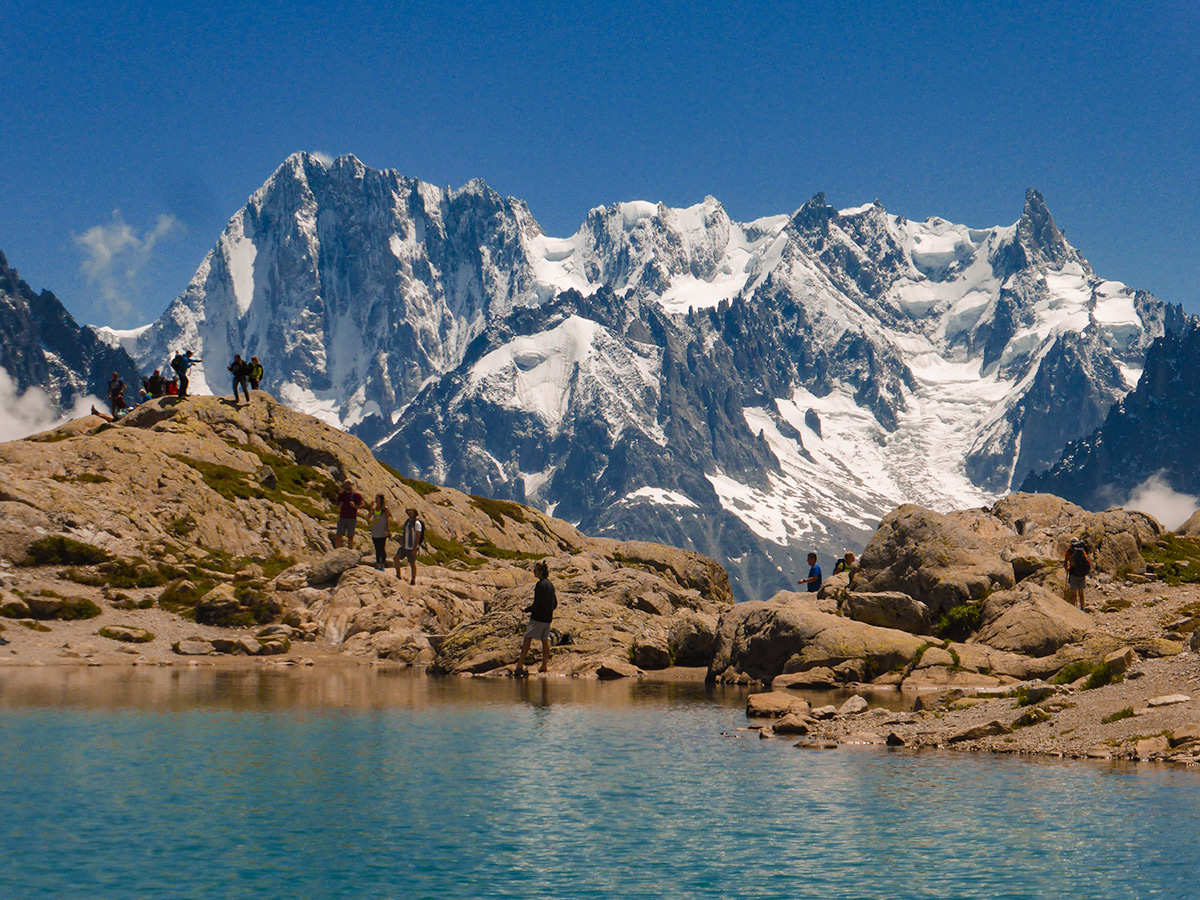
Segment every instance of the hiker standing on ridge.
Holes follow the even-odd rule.
[[[807,560],[810,567],[808,577],[799,580],[797,584],[802,584],[807,585],[808,592],[815,592],[819,591],[822,581],[822,575],[821,570],[817,562],[817,555],[814,551],[807,554]]]
[[[264,374],[264,370],[257,356],[252,356],[250,362],[250,368],[248,374],[251,390],[259,390],[260,383],[263,379]]]
[[[187,398],[189,384],[188,371],[194,364],[203,360],[191,358],[192,351],[188,350],[183,353],[177,352],[170,364],[173,371],[177,374],[179,381],[178,397]]]
[[[425,541],[425,524],[419,519],[416,508],[406,508],[407,518],[402,527],[400,546],[394,558],[394,564],[397,578],[403,579],[401,568],[403,559],[407,559],[409,564],[411,573],[410,584],[415,585],[417,568],[416,560],[419,550]]]
[[[243,360],[240,354],[235,354],[233,361],[227,368],[233,375],[233,392],[235,405],[238,401],[239,387],[246,397],[246,403],[250,403],[250,396],[248,382],[250,371],[250,364]]]
[[[525,633],[519,658],[514,670],[514,675],[521,676],[525,674],[525,661],[533,639],[540,639],[542,644],[542,661],[539,672],[548,672],[548,664],[550,656],[550,628],[557,603],[555,590],[548,578],[548,567],[545,562],[540,561],[534,565],[533,571],[539,580],[535,586],[533,603],[524,610],[530,613],[530,623]]]
[[[335,502],[339,509],[339,517],[334,540],[334,548],[342,548],[343,539],[347,539],[347,546],[353,550],[354,536],[357,523],[358,511],[364,502],[362,495],[354,491],[350,478],[343,481],[342,490],[338,495]]]
[[[1085,609],[1084,594],[1087,576],[1090,572],[1091,564],[1084,541],[1077,539],[1071,542],[1064,556],[1064,567],[1067,573],[1068,601],[1077,606],[1081,610]]]

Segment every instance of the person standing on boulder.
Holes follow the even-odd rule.
[[[1067,576],[1069,601],[1075,605],[1081,610],[1085,609],[1084,594],[1087,576],[1090,572],[1091,564],[1085,543],[1078,539],[1073,541],[1068,548],[1064,557],[1064,567],[1067,571]]]
[[[335,502],[339,509],[339,517],[335,535],[334,544],[335,548],[342,548],[344,538],[348,547],[353,550],[354,535],[358,517],[358,512],[364,501],[362,495],[354,491],[350,478],[343,481],[342,490],[338,495]]]
[[[555,589],[548,577],[548,567],[545,562],[539,562],[534,565],[533,571],[538,580],[535,586],[533,603],[524,610],[530,613],[530,623],[525,632],[519,658],[514,669],[514,675],[520,676],[525,674],[525,661],[533,639],[540,639],[542,646],[542,662],[539,672],[548,672],[548,664],[550,656],[550,628],[557,603]]]
[[[264,369],[257,356],[252,356],[250,362],[250,366],[248,374],[251,390],[259,390],[259,386],[264,376]]]
[[[815,592],[819,591],[822,581],[822,575],[821,570],[817,562],[818,558],[816,552],[811,552],[806,556],[810,567],[808,577],[799,580],[798,584],[806,584],[808,592]]]
[[[416,561],[418,551],[425,541],[425,525],[418,517],[416,508],[406,508],[407,518],[403,525],[400,546],[394,558],[394,564],[397,578],[403,579],[401,568],[403,560],[407,559],[410,567],[410,584],[415,585],[417,568]]]
[[[177,352],[171,363],[171,367],[176,373],[179,379],[179,389],[178,396],[185,399],[188,395],[188,389],[189,383],[188,372],[192,365],[203,360],[196,359],[192,359],[191,350],[188,350],[183,353]]]
[[[250,403],[250,397],[248,381],[251,368],[249,363],[242,359],[241,354],[235,354],[232,363],[227,367],[233,378],[233,390],[235,405],[238,401],[239,387],[246,397],[246,403]]]
[[[370,511],[371,519],[371,535],[375,551],[375,563],[377,571],[384,571],[386,563],[386,541],[391,528],[390,512],[383,494],[377,494]]]

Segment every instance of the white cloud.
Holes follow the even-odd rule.
[[[77,401],[73,410],[67,415],[61,415],[55,403],[45,391],[37,387],[32,387],[18,395],[15,382],[4,368],[0,367],[0,442],[15,440],[47,430],[65,422],[88,413],[93,404],[103,409],[103,400],[90,396]]]
[[[183,222],[172,215],[162,214],[157,217],[155,224],[140,236],[123,219],[119,210],[114,210],[112,223],[92,226],[81,235],[75,235],[74,240],[84,254],[80,269],[90,282],[98,287],[109,312],[125,317],[135,310],[129,297],[138,298],[141,292],[137,277],[150,261],[156,245],[176,232],[183,229]]]
[[[310,151],[310,155],[327,168],[331,166],[334,161],[334,157],[330,154],[323,151],[316,150]]]
[[[1132,491],[1128,500],[1121,505],[1128,509],[1133,509],[1148,513],[1160,521],[1168,530],[1178,529],[1200,505],[1200,497],[1178,493],[1167,484],[1161,472],[1153,475]]]

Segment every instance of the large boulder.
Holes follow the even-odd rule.
[[[997,588],[1011,588],[1015,582],[1012,565],[1002,557],[1001,547],[951,518],[908,503],[889,514],[863,552],[854,579],[855,590],[871,593],[899,591],[923,603],[932,615],[969,601],[978,600]]]
[[[358,565],[362,559],[360,552],[346,547],[329,552],[316,561],[310,566],[308,574],[308,583],[315,586],[335,581],[345,572]]]
[[[928,607],[923,603],[902,592],[879,592],[873,593],[852,591],[846,594],[842,607],[843,615],[860,622],[885,628],[890,628],[917,634],[930,634],[931,625]]]
[[[880,628],[818,611],[812,605],[783,596],[782,600],[738,604],[722,615],[708,676],[710,680],[736,678],[741,675],[769,683],[778,675],[821,667],[833,669],[845,663],[844,671],[858,680],[871,677],[906,666],[926,642],[916,636],[897,630]]]
[[[1088,615],[1049,591],[1035,584],[1024,582],[1016,588],[994,594],[983,603],[983,626],[975,636],[976,641],[997,649],[1035,657],[1050,656],[1066,645],[1080,642],[1094,627]]]
[[[685,608],[677,611],[667,620],[668,643],[676,666],[707,666],[712,657],[718,617]]]
[[[1067,548],[1074,539],[1082,539],[1088,545],[1094,571],[1115,575],[1145,572],[1145,562],[1140,553],[1140,545],[1155,541],[1163,532],[1162,526],[1152,517],[1142,512],[1113,509],[1100,513],[1093,513],[1054,495],[1016,493],[1003,498],[992,507],[989,514],[1012,530],[1015,537],[1004,545],[1004,555],[1012,561],[1019,580],[1030,576],[1047,585],[1061,579],[1061,562]]]

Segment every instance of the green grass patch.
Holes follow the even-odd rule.
[[[1148,563],[1158,564],[1157,574],[1163,582],[1170,585],[1200,582],[1200,541],[1168,533],[1161,536],[1156,543],[1144,545],[1140,551]]]
[[[519,504],[512,501],[494,499],[471,495],[470,502],[475,508],[487,514],[498,527],[504,528],[504,517],[520,523],[526,523],[528,519],[525,508]]]
[[[176,537],[185,538],[196,529],[197,523],[194,517],[190,514],[185,514],[184,516],[173,519],[167,526],[166,531]]]
[[[1101,719],[1102,724],[1110,724],[1124,719],[1131,718],[1135,715],[1133,707],[1126,707]]]
[[[1070,684],[1082,678],[1091,674],[1095,667],[1095,663],[1083,660],[1079,660],[1068,664],[1051,679],[1051,683],[1059,685]]]
[[[1106,663],[1102,662],[1093,669],[1083,686],[1083,690],[1089,690],[1112,684],[1119,683],[1125,676]]]
[[[969,602],[948,609],[941,615],[933,627],[934,635],[944,639],[963,640],[979,629],[982,624],[983,612],[983,604],[976,602]]]
[[[68,565],[93,565],[110,559],[110,554],[103,549],[62,536],[49,536],[34,541],[29,547],[27,555],[19,564],[23,566]]]
[[[49,627],[35,620],[28,619],[26,620],[20,620],[20,624],[24,627],[33,631],[46,633],[53,630]]]
[[[457,561],[470,566],[480,566],[486,561],[478,555],[473,555],[468,547],[456,541],[450,540],[431,533],[426,533],[426,546],[433,551],[429,553],[420,555],[419,559],[427,564],[446,566],[450,563]]]
[[[179,578],[167,586],[158,597],[158,604],[161,608],[182,615],[186,618],[194,618],[195,607],[200,598],[210,591],[214,585],[213,581],[206,579],[191,581],[185,578]]]
[[[275,475],[275,486],[270,488],[258,483],[253,474],[217,464],[204,462],[176,454],[171,457],[198,472],[208,487],[227,499],[263,499],[282,504],[289,504],[305,515],[318,520],[331,516],[338,491],[335,481],[325,472],[316,468],[293,463],[283,457],[259,450],[253,450],[263,463],[271,467]]]
[[[104,562],[96,566],[94,571],[68,570],[60,574],[66,578],[77,583],[92,586],[122,589],[159,587],[184,574],[182,570],[166,564],[151,564],[141,557],[136,557],[131,559],[115,559]]]
[[[1128,608],[1133,604],[1129,600],[1122,598],[1112,598],[1106,600],[1105,604],[1102,610],[1104,612],[1114,612],[1123,610]]]
[[[407,477],[402,474],[393,467],[380,461],[380,465],[391,475],[397,480],[417,493],[419,496],[424,497],[441,490],[439,486],[423,481]]]
[[[51,478],[60,483],[86,483],[90,484],[107,483],[111,480],[102,474],[85,472],[76,476],[60,475],[52,475]]]

